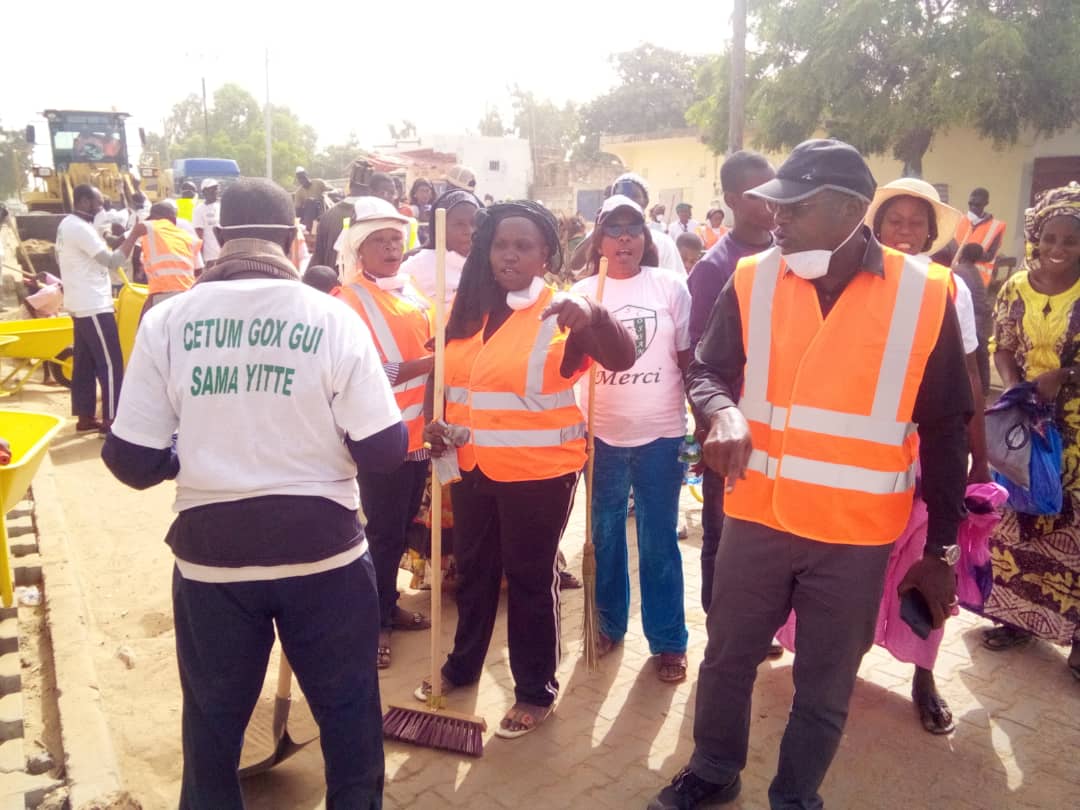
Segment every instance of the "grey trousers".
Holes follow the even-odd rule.
[[[859,546],[822,543],[775,530],[763,525],[726,517],[717,553],[713,597],[707,618],[708,643],[699,674],[694,730],[696,748],[689,766],[702,779],[725,784],[746,766],[751,712],[751,697],[758,666],[764,659],[773,637],[793,607],[797,612],[796,655],[793,668],[795,694],[787,727],[781,742],[778,769],[768,793],[772,810],[824,807],[818,790],[839,745],[859,664],[873,642],[878,609],[891,546]]]

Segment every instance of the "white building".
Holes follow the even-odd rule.
[[[457,162],[473,171],[477,179],[476,194],[482,198],[489,194],[496,200],[522,199],[527,198],[532,178],[532,161],[529,140],[510,137],[491,137],[475,135],[433,135],[420,139],[420,146],[457,155]]]

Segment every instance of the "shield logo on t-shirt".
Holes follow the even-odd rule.
[[[656,311],[633,305],[626,305],[614,311],[612,315],[629,329],[635,340],[636,357],[639,358],[646,352],[655,336],[657,328],[657,315]]]

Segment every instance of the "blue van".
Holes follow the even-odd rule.
[[[187,158],[174,160],[172,165],[173,179],[173,191],[178,194],[182,183],[189,180],[193,182],[198,190],[204,178],[216,178],[221,184],[222,190],[229,184],[241,176],[239,166],[235,160],[218,158]]]

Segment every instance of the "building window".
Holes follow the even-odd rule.
[[[500,160],[490,160],[489,163],[489,171],[496,172],[500,171]]]

